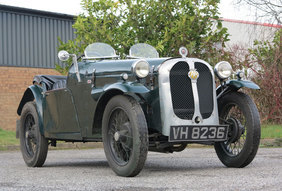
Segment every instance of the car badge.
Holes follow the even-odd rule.
[[[197,72],[196,69],[191,69],[188,73],[188,77],[192,80],[197,80],[199,76],[198,70]]]

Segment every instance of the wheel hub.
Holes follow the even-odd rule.
[[[229,131],[228,135],[229,139],[228,142],[233,143],[237,141],[241,136],[244,132],[244,128],[240,122],[240,121],[235,118],[232,117],[227,120],[227,121],[229,125]]]
[[[120,137],[120,133],[119,132],[115,132],[114,137],[115,141],[119,141]]]

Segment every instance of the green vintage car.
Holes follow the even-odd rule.
[[[187,57],[187,49],[182,46],[179,50],[180,56],[175,58],[159,58],[159,54],[152,46],[142,43],[132,46],[126,59],[120,59],[111,46],[104,43],[93,43],[86,48],[81,62],[77,63],[77,56],[64,51],[58,53],[59,59],[64,62],[70,58],[74,61],[67,76],[58,76],[42,75],[34,77],[33,84],[27,88],[19,105],[17,112],[20,117],[17,124],[17,131],[20,139],[22,155],[27,166],[34,167],[39,167],[43,165],[47,155],[48,145],[55,146],[57,141],[76,142],[103,142],[105,154],[110,166],[117,175],[124,176],[136,176],[142,169],[146,160],[148,151],[168,153],[183,151],[190,144],[194,143],[210,145],[214,145],[217,154],[222,163],[228,167],[245,167],[254,159],[259,145],[260,137],[260,121],[259,114],[255,105],[249,96],[239,90],[243,87],[255,89],[260,89],[257,85],[250,81],[242,80],[242,72],[236,73],[237,79],[229,79],[234,73],[229,63],[224,61],[217,63],[214,69],[206,62],[200,59]],[[215,82],[215,75],[222,83],[217,88]]]

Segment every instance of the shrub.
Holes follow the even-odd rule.
[[[282,117],[282,78],[281,74],[282,70],[281,56],[282,28],[276,34],[272,42],[266,41],[254,41],[254,48],[248,50],[242,47],[238,46],[234,46],[229,54],[230,56],[230,60],[237,69],[241,69],[246,68],[251,71],[253,75],[249,76],[250,79],[260,86],[261,90],[257,91],[251,90],[247,90],[248,92],[253,98],[258,107],[261,117],[262,122],[273,123],[281,123]]]
[[[76,38],[66,43],[60,42],[60,50],[64,49],[72,53],[78,54],[82,54],[87,45],[96,42],[102,42],[110,44],[122,58],[127,55],[130,47],[136,43],[147,43],[155,47],[163,57],[175,56],[179,55],[177,50],[182,46],[187,47],[190,56],[199,57],[213,63],[217,62],[219,52],[214,45],[224,46],[224,42],[228,40],[227,29],[222,27],[222,23],[218,16],[218,8],[219,0],[205,0],[201,1],[195,0],[176,0],[172,1],[146,0],[101,0],[93,2],[92,0],[82,0],[82,7],[85,12],[77,17],[73,27],[76,31]],[[62,73],[68,70],[70,63],[63,67],[57,65],[57,70]]]

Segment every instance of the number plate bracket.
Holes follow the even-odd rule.
[[[227,140],[228,130],[228,125],[209,126],[205,125],[207,126],[172,126],[170,127],[170,131],[169,142],[181,142],[185,141],[190,142],[216,142],[225,141]]]

